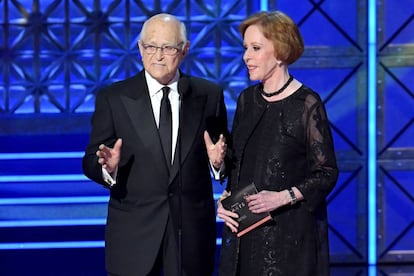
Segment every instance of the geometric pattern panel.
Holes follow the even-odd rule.
[[[331,262],[336,264],[347,263],[364,263],[366,260],[366,252],[367,236],[365,235],[367,226],[366,217],[366,213],[360,210],[365,210],[366,198],[366,189],[359,183],[364,183],[363,179],[366,179],[365,168],[361,166],[356,167],[342,167],[336,187],[328,197],[328,204],[329,208],[328,212],[329,222],[330,256]]]
[[[260,9],[260,1],[247,1],[133,0],[92,0],[80,1],[0,0],[0,119],[19,120],[15,127],[17,132],[24,123],[28,126],[44,115],[53,116],[53,122],[65,122],[54,127],[55,132],[64,131],[68,125],[78,124],[79,116],[90,115],[94,107],[95,94],[98,89],[112,82],[132,75],[143,68],[137,47],[138,35],[144,21],[153,14],[165,12],[178,16],[186,25],[191,44],[189,54],[182,65],[183,71],[212,80],[223,87],[231,127],[237,97],[241,90],[250,84],[242,58],[243,49],[238,27],[241,20]],[[330,247],[333,262],[363,263],[367,261],[367,197],[367,123],[367,0],[334,1],[320,0],[267,1],[268,9],[279,9],[290,15],[299,26],[305,41],[305,52],[301,59],[291,66],[291,73],[320,94],[326,106],[332,128],[340,171],[338,184],[328,199]],[[414,28],[413,4],[411,0],[392,1],[386,0],[378,4],[378,65],[377,132],[378,166],[378,260],[390,261],[396,252],[403,252],[412,245],[413,219],[411,215],[397,216],[412,209],[395,204],[400,201],[412,204],[412,177],[414,154],[414,84],[411,79],[414,74],[413,46]],[[0,120],[0,134],[12,133],[14,124],[9,123],[5,131],[4,120]],[[37,130],[50,129],[50,123],[36,125]],[[80,131],[88,132],[86,127]]]
[[[385,60],[380,62],[379,66],[380,74],[384,83],[379,94],[379,100],[381,103],[381,107],[379,115],[379,119],[381,130],[378,151],[380,155],[390,149],[395,148],[408,148],[413,146],[414,128],[414,84],[411,77],[414,76],[414,67],[410,66],[398,66],[394,64],[388,64]]]
[[[414,158],[414,85],[413,81],[414,71],[414,61],[413,57],[414,49],[413,41],[414,33],[414,7],[413,2],[408,0],[398,1],[387,0],[382,2],[378,7],[378,42],[377,53],[378,61],[377,72],[378,76],[377,97],[377,162],[378,166],[377,177],[377,219],[378,239],[377,258],[379,263],[402,262],[414,262],[414,256]]]
[[[380,225],[378,233],[378,246],[379,262],[414,262],[414,251],[413,253],[414,244],[414,170],[407,171],[405,170],[399,170],[387,169],[381,166],[379,171],[379,175],[381,180],[381,190],[379,199],[381,204],[379,210],[381,216]]]
[[[138,35],[144,21],[153,14],[163,12],[175,14],[186,23],[192,45],[183,69],[190,69],[191,73],[205,77],[220,83],[226,90],[227,102],[233,103],[236,93],[247,84],[245,77],[246,73],[241,62],[242,49],[237,24],[249,14],[258,10],[258,4],[247,7],[245,2],[235,1],[215,2],[211,4],[200,1],[191,3],[191,10],[186,8],[190,3],[185,1],[134,1],[130,0],[110,1],[62,1],[33,1],[0,1],[0,9],[7,12],[1,13],[0,21],[3,45],[0,54],[0,70],[4,76],[0,82],[0,112],[8,114],[23,114],[54,113],[70,114],[93,111],[94,95],[99,88],[109,83],[134,74],[142,68],[137,47]],[[243,80],[234,78],[243,75]]]

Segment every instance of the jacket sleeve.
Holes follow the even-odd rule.
[[[107,90],[102,90],[96,95],[95,110],[92,116],[91,122],[92,126],[89,143],[86,148],[82,161],[82,166],[83,172],[87,177],[95,182],[105,186],[109,188],[109,184],[104,179],[102,171],[102,166],[98,163],[98,159],[96,153],[100,144],[104,144],[112,148],[117,139],[111,113],[111,106],[107,98]]]

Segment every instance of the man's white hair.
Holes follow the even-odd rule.
[[[155,20],[164,21],[170,21],[180,25],[180,39],[182,43],[182,48],[184,48],[187,42],[187,35],[186,28],[185,24],[176,17],[170,14],[165,13],[161,13],[153,16],[146,20],[143,25],[140,35],[140,40],[144,40],[145,41],[146,32],[147,24]]]

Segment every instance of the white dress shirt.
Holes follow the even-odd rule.
[[[173,162],[177,141],[179,125],[179,118],[180,102],[181,102],[179,93],[178,92],[178,87],[179,73],[177,72],[174,78],[167,86],[170,88],[169,97],[168,95],[170,101],[172,114],[172,156],[171,163]],[[167,85],[162,85],[158,81],[151,77],[151,75],[145,71],[145,75],[149,91],[149,95],[151,100],[152,108],[157,127],[159,127],[160,111],[161,100],[163,96],[162,88]]]

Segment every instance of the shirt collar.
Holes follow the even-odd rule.
[[[149,92],[150,97],[152,97],[160,91],[165,85],[161,84],[155,79],[146,71],[145,70],[145,75]],[[167,86],[170,87],[171,91],[174,91],[178,93],[178,82],[180,75],[178,69],[174,77],[171,81]]]

